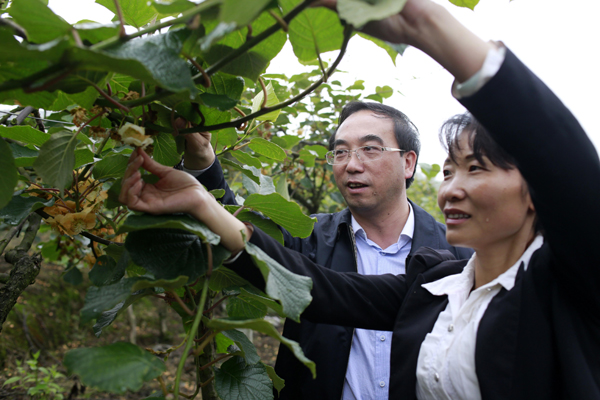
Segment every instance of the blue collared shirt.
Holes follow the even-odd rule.
[[[342,400],[388,400],[390,374],[390,359],[392,332],[359,329],[355,329],[345,379],[342,396]],[[385,249],[381,249],[377,244],[368,239],[363,229],[352,216],[352,227],[355,235],[357,250],[357,272],[364,275],[399,274],[405,274],[405,261],[411,249],[414,226],[414,214],[409,202],[409,216],[397,242]]]

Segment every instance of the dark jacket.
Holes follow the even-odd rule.
[[[534,253],[526,271],[522,264],[511,291],[503,289],[491,301],[479,324],[475,353],[476,371],[483,399],[600,399],[600,266],[596,249],[599,237],[596,229],[600,223],[600,163],[596,150],[572,115],[548,88],[511,53],[509,51],[499,72],[476,94],[461,101],[490,132],[497,142],[516,159],[519,169],[528,182],[537,214],[545,230],[543,246]],[[273,258],[295,272],[313,278],[312,302],[303,315],[312,321],[381,330],[393,330],[391,365],[390,399],[415,399],[417,359],[421,344],[448,303],[447,296],[434,296],[420,285],[461,271],[466,261],[453,261],[450,253],[423,249],[411,257],[406,275],[363,276],[351,273],[339,273],[316,266],[307,258],[283,248],[259,231],[250,238]],[[248,258],[243,253],[232,268],[259,286],[265,283],[247,267]]]
[[[317,378],[313,379],[309,370],[300,362],[285,345],[280,346],[276,364],[276,373],[285,380],[285,387],[281,392],[279,399],[341,399],[342,392],[354,329],[347,327],[309,322],[302,318],[301,324],[286,319],[283,335],[300,343],[305,355],[316,363]],[[316,214],[317,222],[311,235],[304,239],[293,237],[283,229],[286,247],[298,251],[317,264],[339,272],[357,272],[356,246],[351,223],[351,212],[346,209],[340,212],[332,214]],[[415,220],[415,226],[411,250],[411,254],[423,245],[437,249],[448,249],[457,259],[468,259],[473,251],[469,249],[452,247],[446,242],[444,225],[438,222],[422,208],[412,202]],[[235,199],[224,179],[220,164],[216,161],[210,169],[200,176],[200,182],[210,190],[219,188],[227,190],[221,201],[226,204],[235,204]]]

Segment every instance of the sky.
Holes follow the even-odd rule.
[[[433,0],[446,8],[464,25],[485,40],[501,40],[548,85],[575,115],[592,140],[596,148],[600,150],[600,127],[595,118],[600,110],[600,56],[596,46],[600,35],[600,25],[596,21],[600,11],[600,2],[593,0],[481,0],[474,10],[456,7],[446,0]],[[393,63],[387,53],[370,42],[356,36],[350,42],[347,53],[338,68],[346,73],[338,73],[332,78],[349,85],[358,79],[364,80],[367,94],[373,93],[376,86],[389,85],[395,90],[394,95],[383,102],[399,109],[409,116],[420,130],[422,143],[421,162],[442,164],[446,156],[437,139],[438,129],[446,119],[455,114],[464,112],[464,108],[449,94],[453,79],[451,75],[417,49],[410,48]],[[107,23],[114,15],[91,0],[49,0],[49,6],[71,24],[85,18]],[[277,58],[271,63],[269,70],[275,72],[285,71],[289,75],[306,70],[297,61],[288,42]],[[323,58],[334,60],[336,53],[326,53]]]

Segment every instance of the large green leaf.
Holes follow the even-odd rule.
[[[103,286],[113,284],[119,281],[124,276],[124,268],[121,272],[117,268],[117,262],[111,257],[107,255],[102,255],[97,259],[95,264],[88,275],[94,286]]]
[[[267,313],[267,308],[264,304],[249,297],[231,297],[226,305],[227,315],[232,319],[254,319],[263,318]]]
[[[228,268],[222,266],[217,269],[212,273],[211,278],[209,284],[210,289],[214,291],[220,291],[226,288],[236,286],[241,286],[250,285],[247,281]]]
[[[255,152],[269,158],[279,161],[283,161],[287,156],[284,150],[276,144],[266,140],[262,138],[255,138],[250,141],[248,147]]]
[[[111,309],[103,312],[101,314],[97,319],[93,327],[93,330],[96,337],[100,337],[104,328],[112,324],[119,314],[120,314],[124,311],[131,305],[140,299],[151,295],[155,294],[154,289],[147,288],[149,289],[140,290],[131,294],[126,300],[121,302]]]
[[[285,315],[290,318],[299,322],[301,314],[310,303],[312,299],[310,292],[312,288],[312,280],[308,277],[297,275],[283,267],[259,248],[251,243],[246,243],[246,252],[251,256],[255,264],[261,272],[266,283],[266,293],[272,298],[281,302]]]
[[[274,388],[277,390],[278,395],[279,395],[281,390],[285,387],[285,380],[279,377],[276,372],[274,368],[268,365],[265,367],[267,368],[267,372],[269,376],[273,383]]]
[[[38,146],[42,146],[51,136],[47,134],[35,129],[30,126],[20,126],[8,127],[0,126],[0,136],[10,139],[18,141],[25,144],[32,144]]]
[[[404,51],[409,46],[402,44],[396,44],[383,41],[366,34],[359,32],[358,35],[363,38],[372,42],[387,52],[395,66],[396,64],[396,59],[398,54],[403,55]]]
[[[225,166],[229,166],[243,173],[247,177],[254,181],[256,184],[260,184],[261,180],[260,179],[260,171],[258,177],[255,173],[255,171],[259,171],[255,168],[247,165],[241,166],[232,161],[225,158],[220,158],[219,160],[221,164]]]
[[[279,193],[273,193],[268,195],[262,195],[254,194],[247,197],[244,205],[256,211],[259,211],[289,232],[293,236],[304,238],[309,236],[312,231],[316,218],[312,218],[303,214],[297,203],[285,200]]]
[[[37,197],[26,197],[18,195],[14,195],[6,206],[0,210],[0,219],[4,221],[4,223],[12,225],[17,225],[32,212],[40,208],[50,206],[54,204],[54,198],[47,200]]]
[[[12,153],[11,149],[6,141],[0,138],[0,171],[3,171],[0,175],[0,209],[1,209],[8,205],[12,198],[14,193],[14,189],[17,183],[18,177],[18,173]]]
[[[380,0],[376,1],[354,0],[338,0],[337,7],[340,19],[344,20],[350,24],[354,25],[356,28],[360,28],[368,22],[380,20],[399,13],[405,5],[406,0]]]
[[[251,22],[256,16],[260,14],[263,10],[272,0],[257,0],[240,2],[239,0],[224,0],[223,4],[220,11],[220,20],[226,22],[235,22],[239,27],[244,26]]]
[[[58,15],[54,14],[44,2],[39,0],[18,0],[12,2],[9,12],[14,21],[26,30],[29,42],[40,43],[48,42],[61,36],[65,35],[71,31],[71,25]]]
[[[247,153],[240,150],[233,150],[232,152],[231,150],[231,155],[244,165],[247,165],[252,166],[258,169],[262,168],[262,164],[258,158],[254,157]]]
[[[330,10],[323,8],[314,8],[305,10],[290,22],[289,27],[289,37],[295,54],[300,61],[311,61],[317,59],[317,54],[340,49],[343,39],[343,28],[336,13]],[[278,0],[285,14],[301,2],[301,0]]]
[[[86,323],[91,320],[99,317],[105,311],[110,310],[118,304],[126,300],[131,294],[134,283],[143,278],[136,277],[132,278],[124,278],[118,282],[111,285],[101,286],[102,287],[91,286],[88,290],[86,295],[84,307],[81,310],[81,322]]]
[[[137,28],[141,28],[153,19],[158,16],[158,12],[154,8],[151,3],[146,0],[120,0],[119,2],[126,25],[127,24]],[[105,7],[116,14],[115,4],[114,0],[96,0],[97,3]]]
[[[0,52],[0,60],[4,63],[17,63],[8,66],[12,68],[16,66],[20,67],[27,66],[24,71],[17,70],[12,73],[24,73],[23,77],[33,72],[27,70],[31,68],[37,70],[42,70],[46,65],[42,61],[55,62],[59,61],[61,56],[66,48],[71,47],[68,39],[64,38],[58,39],[51,42],[40,45],[21,43],[15,39],[12,31],[0,29],[0,41],[2,44],[2,52]],[[26,61],[36,61],[36,64],[22,64]],[[40,0],[31,0],[35,2]]]
[[[118,154],[113,156],[107,157],[104,158],[95,165],[93,171],[93,175],[95,179],[119,178],[123,176],[129,161],[129,156]]]
[[[129,215],[117,232],[119,233],[132,232],[148,229],[168,228],[173,229],[182,229],[199,236],[203,241],[214,245],[218,244],[220,240],[219,236],[215,234],[211,231],[203,224],[191,217],[186,215],[160,215],[156,216],[148,214],[140,215]]]
[[[183,45],[181,37],[185,32],[181,31],[171,31],[164,34],[157,34],[138,39],[125,42],[120,42],[108,48],[98,50],[75,47],[68,51],[64,61],[76,65],[81,69],[114,72],[131,76],[146,82],[155,84],[176,93],[189,93],[189,96],[195,96],[197,90],[193,82],[189,66],[179,55]]]
[[[139,347],[129,343],[118,342],[107,346],[92,348],[82,348],[71,350],[65,354],[64,363],[70,373],[77,374],[84,385],[93,387],[108,392],[121,394],[129,390],[136,392],[142,387],[143,383],[151,380],[159,376],[166,370],[166,366],[160,359]]]
[[[181,160],[181,156],[177,151],[177,146],[174,138],[171,134],[167,133],[160,133],[154,137],[154,149],[153,156],[154,160],[158,162],[163,165],[170,166],[176,165]]]
[[[299,344],[292,340],[285,338],[277,331],[275,327],[268,322],[262,319],[252,320],[236,320],[214,319],[206,323],[208,327],[221,331],[224,331],[232,329],[250,329],[264,333],[273,338],[279,341],[285,345],[293,352],[297,359],[310,369],[314,378],[316,374],[315,364],[305,356]]]
[[[284,243],[283,234],[280,229],[276,223],[269,219],[264,218],[254,212],[245,209],[237,214],[237,218],[243,221],[252,223],[273,238],[283,245]],[[235,212],[239,206],[225,206],[231,213]]]
[[[51,135],[49,140],[44,143],[40,149],[40,153],[33,166],[36,172],[42,179],[47,184],[59,189],[63,189],[71,185],[75,163],[75,156],[74,151],[78,139],[74,133],[69,131],[62,131]]]
[[[244,80],[242,77],[230,75],[222,72],[219,72],[211,76],[211,86],[206,91],[207,93],[217,95],[223,95],[234,101],[239,101],[243,92],[245,84]]]
[[[89,149],[85,148],[81,149],[78,149],[74,151],[75,159],[74,169],[76,169],[84,165],[89,164],[94,162],[94,153],[92,153]]]
[[[276,105],[280,102],[276,95],[271,82],[269,82],[266,87],[267,97],[266,107],[271,107]],[[262,107],[263,102],[264,98],[264,93],[262,90],[253,98],[252,105],[252,113],[259,111]],[[256,117],[256,120],[267,121],[276,121],[281,111],[282,110],[276,110],[269,113]]]
[[[129,233],[126,239],[126,247],[135,263],[143,267],[158,279],[174,279],[180,276],[187,276],[191,282],[203,275],[207,271],[206,251],[199,237],[184,230],[174,229],[148,229]]]
[[[250,285],[240,288],[240,293],[237,297],[243,298],[247,298],[252,299],[263,304],[277,313],[280,317],[284,318],[285,314],[281,305],[277,302],[273,300],[268,297],[261,291],[253,286]]]
[[[230,339],[234,342],[241,352],[242,357],[246,360],[246,363],[250,365],[258,363],[260,361],[260,357],[257,353],[257,351],[255,347],[245,334],[237,330],[234,329],[230,330],[222,331],[221,334]]]
[[[267,373],[265,365],[261,363],[251,365],[247,365],[244,359],[236,356],[227,361],[219,368],[215,368],[215,386],[217,393],[221,399],[257,399],[266,400],[273,399],[273,385]]]
[[[453,4],[462,7],[468,8],[474,10],[475,6],[479,3],[479,0],[448,0]]]
[[[77,31],[82,41],[86,41],[93,44],[103,41],[115,36],[119,33],[119,23],[113,23],[106,25],[100,24],[96,22],[90,21],[80,21],[73,26]]]

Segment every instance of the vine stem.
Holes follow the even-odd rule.
[[[178,366],[175,379],[173,396],[174,394],[174,400],[178,400],[179,396],[179,388],[184,365],[187,358],[194,343],[194,339],[198,330],[203,314],[202,312],[197,312],[193,322],[193,324],[189,332],[188,339]],[[200,302],[198,306],[198,310],[203,310],[207,299],[209,279],[206,279],[203,287]]]

